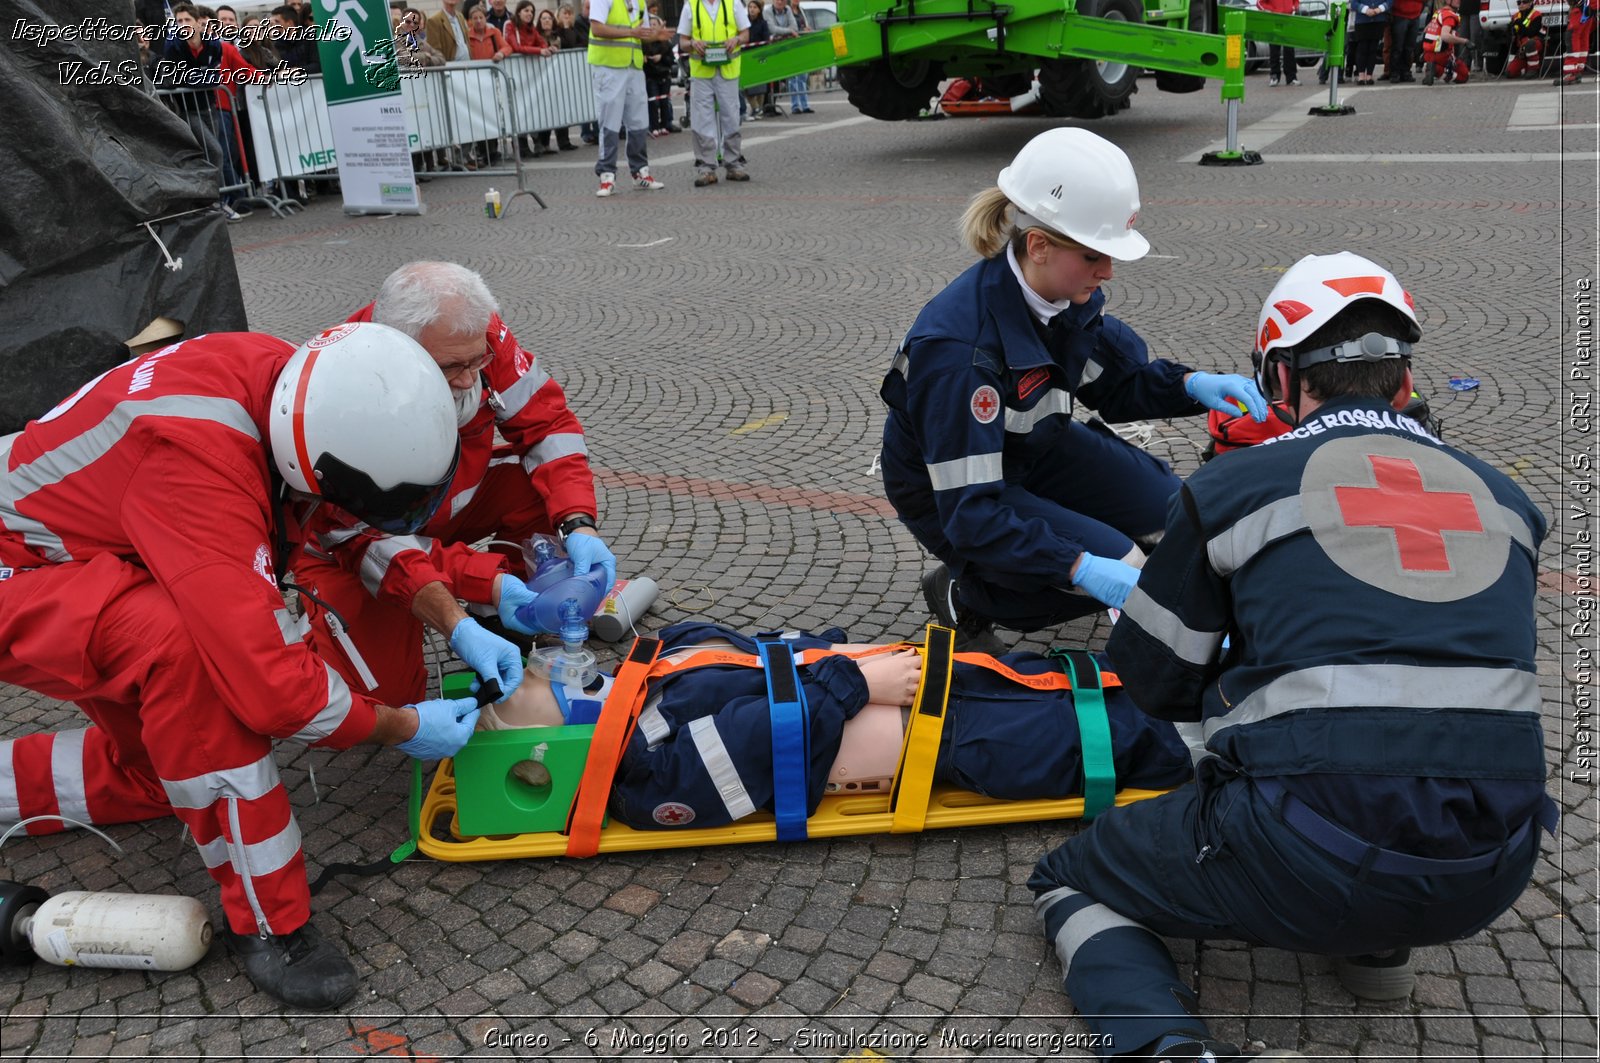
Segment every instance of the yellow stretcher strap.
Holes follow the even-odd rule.
[[[601,829],[614,776],[644,701],[645,686],[661,649],[660,640],[641,637],[636,639],[625,662],[619,670],[595,728],[585,765],[568,823],[567,855],[575,857],[588,857],[598,853]]]
[[[921,832],[924,828],[953,672],[954,630],[929,624],[925,645],[923,672],[903,744],[892,797],[893,815],[891,833]]]

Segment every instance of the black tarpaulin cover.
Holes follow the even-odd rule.
[[[98,68],[110,75],[138,70],[137,40],[27,40],[30,28],[107,22],[118,28],[135,25],[132,0],[0,0],[0,130],[0,428],[0,434],[16,431],[83,383],[130,356],[123,343],[162,315],[182,323],[185,335],[245,329],[247,325],[225,219],[216,211],[217,179],[185,124],[139,84],[69,85],[62,76]],[[152,226],[182,268],[173,272],[144,223]]]

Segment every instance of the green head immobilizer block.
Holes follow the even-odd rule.
[[[505,835],[564,830],[570,808],[579,785],[595,728],[593,724],[477,732],[454,757],[457,815],[457,825],[462,834],[476,836]],[[537,759],[549,771],[549,783],[533,787],[513,772],[518,763]],[[470,697],[470,672],[444,677],[442,693],[446,697]]]

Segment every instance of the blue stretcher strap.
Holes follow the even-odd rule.
[[[1112,740],[1106,711],[1099,666],[1086,650],[1054,648],[1048,655],[1057,660],[1070,678],[1082,753],[1084,781],[1084,808],[1082,818],[1087,821],[1114,806],[1116,782]]]
[[[809,713],[791,645],[785,641],[763,639],[757,643],[766,681],[771,723],[775,818],[779,842],[805,840],[808,836],[806,822],[808,816],[807,779],[809,768]]]

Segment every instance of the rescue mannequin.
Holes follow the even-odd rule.
[[[1028,885],[1075,1008],[1120,1051],[1169,1061],[1234,1058],[1239,1049],[1212,1040],[1193,992],[1181,981],[1161,937],[1233,940],[1330,956],[1347,990],[1372,999],[1404,999],[1414,984],[1409,948],[1466,938],[1490,924],[1520,896],[1539,856],[1539,826],[1551,826],[1535,654],[1536,558],[1546,519],[1511,478],[1444,443],[1398,411],[1412,394],[1411,350],[1421,333],[1409,296],[1387,269],[1349,252],[1301,259],[1267,296],[1256,331],[1263,376],[1299,422],[1295,431],[1203,466],[1186,481],[1165,533],[1111,634],[1106,651],[1138,707],[1155,717],[1201,723],[1205,747],[1193,786],[1110,811],[1040,860]]]
[[[0,443],[0,593],[0,679],[79,706],[93,726],[0,742],[0,825],[56,814],[101,825],[178,815],[221,889],[225,939],[256,986],[298,1009],[336,1008],[357,991],[356,972],[339,947],[313,926],[300,834],[273,756],[274,739],[339,750],[359,744],[395,745],[419,759],[451,756],[467,741],[479,715],[473,699],[423,701],[395,708],[352,688],[302,640],[304,629],[286,609],[276,576],[284,571],[283,508],[288,497],[315,499],[396,534],[410,534],[439,506],[455,472],[458,446],[449,391],[427,354],[408,337],[377,324],[346,324],[325,331],[297,349],[274,337],[247,333],[204,335],[135,358],[91,381],[16,436]],[[34,835],[65,829],[51,820],[27,825]],[[501,677],[520,684],[520,668]]]
[[[1141,203],[1133,168],[1121,149],[1082,128],[1056,128],[1032,138],[990,188],[973,198],[960,224],[964,241],[983,258],[926,305],[903,339],[879,391],[888,408],[881,453],[885,491],[903,524],[942,563],[923,578],[924,595],[935,618],[958,631],[957,648],[1000,653],[995,624],[1028,632],[1122,603],[1149,545],[1160,532],[1168,500],[1180,483],[1167,464],[1116,437],[1105,425],[1074,422],[1070,408],[1082,402],[1110,422],[1192,415],[1210,408],[1236,412],[1242,402],[1259,422],[1267,408],[1254,383],[1241,375],[1201,373],[1167,360],[1149,360],[1145,342],[1126,324],[1102,312],[1113,259],[1137,260],[1150,249],[1134,226]]]
[[[525,641],[533,633],[515,619],[515,609],[529,601],[520,551],[479,550],[470,545],[486,537],[517,543],[538,532],[560,534],[579,574],[599,566],[614,581],[616,560],[598,533],[596,499],[582,426],[567,406],[564,392],[533,354],[523,349],[498,314],[498,305],[480,275],[455,263],[419,261],[402,266],[385,279],[376,300],[351,317],[392,326],[419,342],[442,373],[454,402],[462,460],[440,512],[422,526],[420,535],[391,536],[324,510],[310,515],[292,566],[312,628],[312,642],[353,687],[400,704],[424,695],[427,679],[423,658],[423,625],[447,635],[452,651],[481,675],[500,675],[505,667],[521,674],[519,650],[503,634]],[[458,597],[484,618],[470,617]]]
[[[612,786],[609,814],[636,829],[720,826],[774,802],[770,720],[764,673],[756,668],[718,666],[684,671],[656,680]],[[935,780],[1003,799],[1067,797],[1082,794],[1084,786],[1081,751],[1071,691],[1032,691],[978,665],[956,661]],[[912,650],[854,658],[835,656],[799,668],[811,723],[807,794],[808,812],[816,810],[845,733],[861,722],[867,704],[911,707],[922,671],[922,657]],[[1171,724],[1140,714],[1119,688],[1104,691],[1118,787],[1161,788],[1178,785],[1193,773],[1190,752]],[[581,699],[603,700],[610,683],[585,692],[557,689],[530,670],[515,693],[502,704],[486,707],[480,729],[561,725]],[[754,654],[755,640],[720,626],[690,621],[660,631],[664,656],[690,657],[698,650],[727,649]],[[862,644],[842,644],[843,632],[833,629],[818,634],[785,635],[796,650],[831,647],[848,652],[867,648]],[[1059,673],[1058,663],[1033,653],[1014,653],[1000,659],[1019,673]],[[713,770],[725,761],[737,780],[738,794],[729,797],[727,770]],[[690,726],[703,718],[716,742]]]

